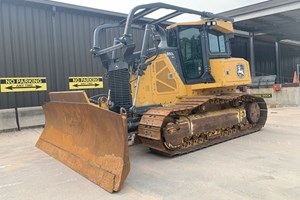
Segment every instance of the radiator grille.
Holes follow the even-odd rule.
[[[109,87],[111,91],[111,99],[114,104],[113,112],[114,111],[119,113],[120,107],[126,108],[127,112],[132,105],[131,91],[130,84],[130,76],[128,70],[129,69],[121,69],[117,70],[111,71],[109,73]]]

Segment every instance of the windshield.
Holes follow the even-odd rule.
[[[201,77],[202,71],[203,61],[202,57],[201,38],[201,31],[199,26],[197,27],[187,27],[183,26],[179,28],[179,40],[180,50],[182,61],[183,73],[186,79],[196,79]]]

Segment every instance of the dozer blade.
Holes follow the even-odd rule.
[[[85,92],[80,91],[74,92],[58,92],[50,93],[50,102],[45,104],[43,107],[45,115],[45,126],[44,130],[36,144],[36,146],[47,153],[51,156],[57,159],[99,186],[110,192],[116,191],[120,190],[130,170],[127,139],[127,126],[126,117],[98,107],[90,104]]]

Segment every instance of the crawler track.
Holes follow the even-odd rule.
[[[139,126],[138,135],[144,145],[148,146],[152,151],[169,156],[184,154],[194,151],[219,143],[242,136],[258,131],[264,126],[267,118],[267,107],[265,102],[262,98],[240,93],[231,94],[204,96],[196,96],[188,97],[179,103],[175,105],[163,107],[153,108],[143,115]],[[182,143],[176,146],[173,146],[168,143],[162,133],[166,126],[166,122],[177,118],[181,116],[189,116],[194,113],[206,115],[205,114],[213,111],[208,110],[201,112],[204,108],[212,108],[214,111],[224,109],[224,107],[230,108],[241,107],[246,110],[246,105],[254,102],[258,103],[259,109],[259,118],[256,123],[252,123],[248,120],[242,123],[236,124],[231,127],[223,127],[218,129],[202,131],[204,133],[199,133],[188,137],[182,138]],[[213,119],[210,123],[215,123]]]

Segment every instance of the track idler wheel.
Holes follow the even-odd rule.
[[[249,122],[253,123],[257,123],[259,121],[260,117],[260,108],[257,102],[251,102],[253,103],[249,103],[246,107],[246,115]]]

